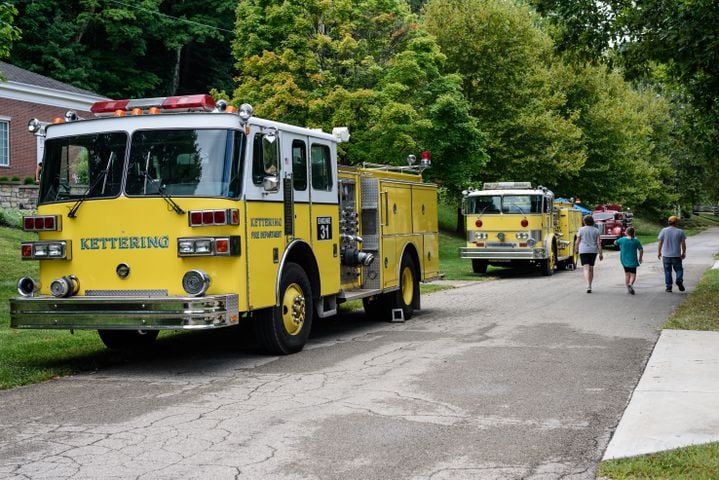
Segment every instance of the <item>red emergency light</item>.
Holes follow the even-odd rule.
[[[215,108],[215,102],[211,95],[205,94],[197,94],[195,95],[189,95],[165,97],[136,99],[112,100],[95,102],[91,108],[91,112],[99,115],[108,114],[113,114],[120,116],[119,112],[132,112],[137,115],[147,111],[154,114],[163,111],[184,111],[199,110],[210,111]]]

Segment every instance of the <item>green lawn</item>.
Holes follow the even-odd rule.
[[[719,443],[712,443],[641,456],[604,462],[600,465],[598,476],[616,480],[716,480],[719,476]]]

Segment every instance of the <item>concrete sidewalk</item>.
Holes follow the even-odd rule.
[[[719,332],[663,330],[646,367],[604,455],[603,460],[635,456],[693,445],[719,441]]]

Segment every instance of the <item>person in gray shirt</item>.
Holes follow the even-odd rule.
[[[685,287],[683,283],[683,268],[682,261],[686,255],[686,236],[683,230],[677,227],[679,218],[673,215],[668,218],[668,227],[663,228],[658,235],[658,258],[662,259],[665,277],[665,292],[672,292],[672,268],[676,274],[675,283],[680,291],[685,291]]]
[[[584,226],[578,230],[575,244],[575,248],[579,253],[584,272],[584,277],[587,284],[587,293],[592,293],[592,284],[594,277],[594,267],[597,255],[601,261],[603,258],[600,231],[595,226],[594,218],[590,215],[586,215],[583,219]]]

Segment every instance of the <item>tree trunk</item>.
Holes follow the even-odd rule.
[[[182,46],[178,46],[176,50],[175,63],[172,80],[171,87],[171,95],[177,95],[178,90],[180,82],[180,72],[181,58]]]
[[[464,217],[462,213],[462,209],[461,208],[457,208],[457,223],[456,232],[463,235],[466,233],[465,230],[465,226]]]

